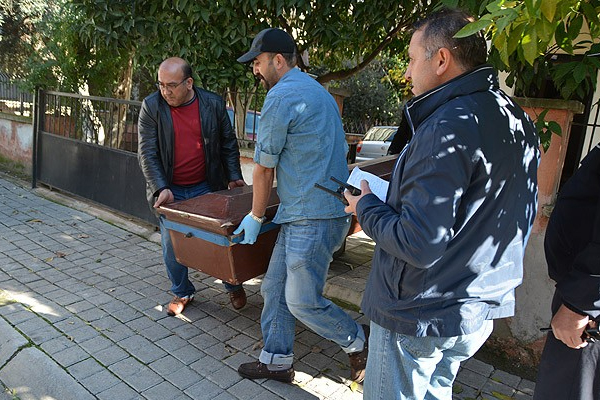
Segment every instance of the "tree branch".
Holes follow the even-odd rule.
[[[308,67],[309,66],[305,65],[304,61],[301,56],[303,50],[305,49],[300,49],[300,48],[296,42],[297,52],[297,65],[299,69],[305,72],[307,71]],[[284,15],[281,15],[277,17],[280,24],[280,25],[289,35],[293,37],[291,27],[288,22],[283,16]]]
[[[379,53],[386,48],[389,44],[398,34],[401,30],[407,26],[407,21],[402,21],[389,32],[381,43],[357,65],[355,67],[326,73],[318,77],[317,81],[323,84],[333,80],[339,80],[347,78],[361,71],[368,66],[369,63],[374,60]]]

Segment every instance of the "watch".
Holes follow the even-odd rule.
[[[267,219],[266,216],[259,217],[253,214],[251,210],[248,214],[250,217],[261,224],[263,224],[266,220]]]

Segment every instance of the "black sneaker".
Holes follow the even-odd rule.
[[[272,371],[268,369],[267,365],[260,362],[261,361],[252,362],[243,364],[238,368],[239,375],[245,378],[252,379],[271,379],[289,383],[293,381],[295,373],[293,367],[293,366],[285,370]]]
[[[362,325],[365,335],[365,340],[364,347],[362,351],[349,354],[350,367],[351,367],[350,379],[358,383],[363,383],[365,376],[365,372],[368,355],[368,343],[370,331],[369,325]]]

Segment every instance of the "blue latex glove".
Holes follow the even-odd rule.
[[[243,231],[244,231],[244,239],[239,244],[254,244],[256,241],[260,231],[262,224],[259,222],[253,219],[250,215],[246,215],[241,222],[237,229],[233,233],[237,235]]]

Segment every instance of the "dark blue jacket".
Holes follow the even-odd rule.
[[[414,137],[400,155],[391,179],[386,204],[368,194],[357,203],[357,214],[361,227],[377,244],[362,306],[364,313],[374,322],[395,332],[421,337],[430,336],[450,337],[472,333],[481,327],[484,320],[512,316],[514,312],[514,288],[521,283],[525,245],[536,214],[537,200],[537,169],[539,161],[539,141],[533,124],[524,111],[499,89],[496,73],[490,66],[484,65],[412,99],[404,110]]]

